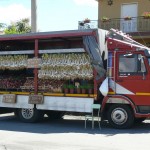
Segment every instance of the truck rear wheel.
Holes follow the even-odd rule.
[[[110,107],[107,114],[108,120],[111,126],[115,128],[121,129],[125,128],[129,128],[133,125],[134,121],[134,116],[132,110],[128,107],[130,106],[124,105],[120,105],[116,104],[111,106]]]
[[[33,109],[29,109],[21,108],[22,109],[18,109],[18,116],[20,120],[27,123],[31,123],[39,121],[43,116],[44,114],[40,111],[34,108]]]

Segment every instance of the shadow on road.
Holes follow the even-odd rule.
[[[138,124],[134,126],[130,129],[126,129],[122,130],[116,129],[111,128],[107,122],[102,122],[101,125],[102,129],[100,130],[98,127],[98,125],[96,121],[95,124],[95,129],[92,130],[91,127],[91,122],[88,122],[87,127],[87,129],[84,128],[84,120],[66,119],[49,121],[48,118],[45,117],[41,122],[35,123],[23,123],[18,120],[18,119],[11,115],[12,116],[0,116],[0,130],[11,131],[25,132],[34,133],[48,134],[55,133],[78,133],[97,134],[103,134],[107,136],[113,136],[117,134],[137,134],[150,133],[150,120],[146,120],[146,121],[140,124]]]

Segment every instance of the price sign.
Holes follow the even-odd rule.
[[[33,59],[28,59],[27,66],[27,68],[40,68],[41,60],[42,62],[41,58],[31,58]]]
[[[14,94],[5,94],[4,93],[2,102],[5,103],[16,103],[16,95]]]
[[[43,95],[30,95],[29,98],[29,104],[42,104],[43,102]]]

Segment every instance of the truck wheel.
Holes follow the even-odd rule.
[[[133,125],[134,121],[134,116],[132,110],[126,105],[114,105],[110,106],[110,107],[107,114],[108,120],[111,126],[115,128],[121,129],[125,128],[129,128]]]
[[[18,116],[21,121],[28,123],[33,123],[38,121],[45,115],[43,113],[38,110],[34,108],[35,109],[29,109],[21,108],[23,109],[18,109]]]

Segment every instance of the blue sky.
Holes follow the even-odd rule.
[[[88,18],[92,20],[97,20],[98,16],[98,3],[94,0],[37,0],[38,8],[37,7],[38,23],[38,30],[41,31],[49,31],[64,30],[68,30],[77,29],[78,27],[78,21],[83,20],[86,18]],[[10,24],[10,22],[18,20],[22,18],[29,17],[30,19],[30,16],[31,0],[0,0],[0,23],[3,23]]]

